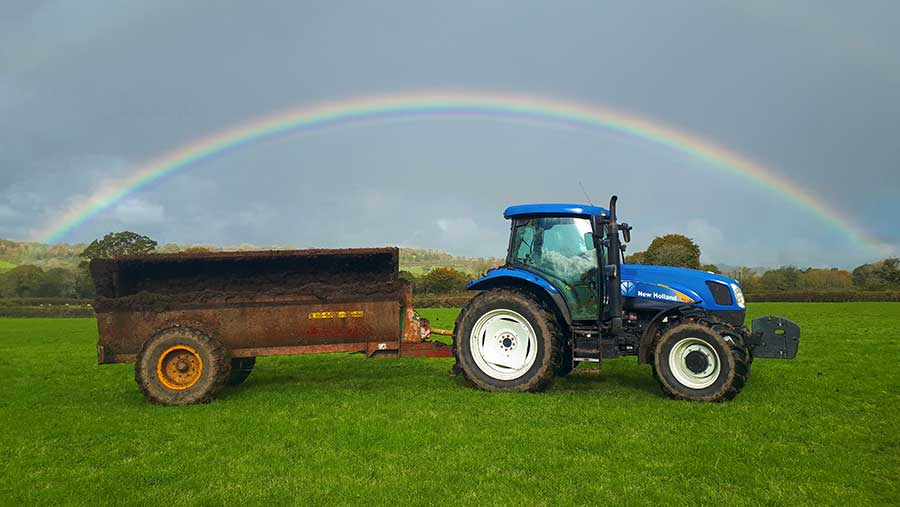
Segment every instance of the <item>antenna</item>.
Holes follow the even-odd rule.
[[[588,202],[592,207],[593,205],[593,204],[590,197],[589,196],[584,187],[581,180],[578,181],[580,187],[588,201]]]

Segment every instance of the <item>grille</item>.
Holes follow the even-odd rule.
[[[731,292],[727,285],[721,283],[710,281],[705,282],[712,294],[716,304],[724,306],[730,306],[734,304]]]

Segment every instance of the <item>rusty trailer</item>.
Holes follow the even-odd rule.
[[[229,252],[194,254],[161,254],[93,260],[89,266],[97,294],[95,305],[99,335],[98,356],[99,364],[135,362],[135,378],[148,400],[163,404],[183,404],[209,401],[227,384],[240,384],[250,373],[258,356],[339,352],[363,353],[370,357],[451,357],[450,346],[429,340],[431,332],[428,321],[417,316],[412,304],[412,289],[408,282],[399,278],[399,252],[397,248]]]

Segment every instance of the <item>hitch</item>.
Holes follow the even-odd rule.
[[[796,355],[799,347],[800,327],[796,324],[787,319],[775,316],[758,317],[752,321],[752,330],[747,344],[755,358],[793,359]]]

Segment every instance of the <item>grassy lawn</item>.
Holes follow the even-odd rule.
[[[0,272],[10,270],[16,267],[16,265],[7,261],[1,260],[0,261]]]
[[[477,391],[448,376],[449,359],[368,360],[358,355],[261,358],[247,382],[209,405],[171,408],[146,405],[133,380],[131,365],[96,366],[96,328],[92,319],[0,319],[0,504],[261,504],[642,505],[897,505],[900,501],[900,303],[758,304],[749,308],[752,315],[776,313],[797,321],[804,329],[796,361],[756,361],[748,386],[735,401],[722,404],[677,403],[662,396],[647,366],[638,366],[633,358],[607,361],[600,372],[580,369],[541,394],[494,394]],[[423,310],[435,327],[451,327],[456,310]]]

